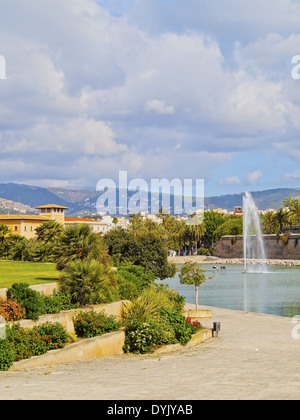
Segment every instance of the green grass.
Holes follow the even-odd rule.
[[[55,282],[58,280],[59,274],[55,267],[55,264],[35,263],[22,262],[8,261],[0,261],[0,288],[9,288],[12,284],[17,283],[27,283],[30,285],[48,283]]]

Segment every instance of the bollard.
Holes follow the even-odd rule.
[[[220,332],[221,328],[221,323],[219,322],[214,322],[213,325],[213,337],[218,337],[218,333]]]

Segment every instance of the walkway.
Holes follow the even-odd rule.
[[[291,319],[213,308],[213,320],[221,322],[221,332],[218,338],[212,339],[192,349],[164,355],[128,356],[55,366],[21,373],[0,372],[0,399],[82,399],[117,400],[173,400],[272,399],[276,400],[289,399],[300,399],[300,341],[292,337],[293,328],[297,327]],[[206,321],[210,327],[212,322]]]

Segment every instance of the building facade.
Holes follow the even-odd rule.
[[[0,224],[6,225],[10,230],[10,234],[14,234],[22,236],[28,239],[34,238],[36,235],[36,229],[44,223],[50,220],[54,220],[63,225],[64,225],[65,215],[65,211],[69,208],[61,206],[52,204],[36,207],[41,214],[37,216],[33,215],[0,215]]]
[[[83,223],[89,225],[94,233],[100,233],[104,235],[111,229],[111,226],[104,222],[99,220],[90,219],[78,218],[65,218],[64,226],[68,226],[72,225],[81,224]]]

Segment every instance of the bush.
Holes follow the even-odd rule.
[[[68,335],[65,329],[62,324],[58,323],[53,323],[47,322],[39,326],[33,327],[32,332],[40,336],[45,342],[47,346],[47,350],[51,350],[61,348],[68,342]]]
[[[122,266],[118,267],[118,276],[120,276],[127,281],[130,282],[134,283],[136,286],[138,291],[141,292],[145,289],[149,287],[154,283],[155,277],[152,272],[148,271],[143,267],[134,265],[124,265],[126,266]]]
[[[44,300],[41,294],[29,288],[29,285],[25,283],[15,283],[8,289],[7,294],[8,299],[15,298],[18,302],[18,303],[22,305],[26,312],[25,317],[27,319],[37,320],[41,314],[45,312],[45,305]]]
[[[102,335],[117,330],[121,327],[121,323],[117,321],[114,316],[108,316],[103,313],[98,314],[92,311],[90,312],[80,312],[74,319],[74,328],[76,333],[78,337],[89,338]]]
[[[22,328],[19,323],[6,327],[6,340],[12,347],[14,351],[14,362],[43,354],[50,350],[64,347],[68,340],[68,336],[65,330],[61,324],[57,323],[54,324],[48,323],[29,329]]]
[[[159,285],[155,284],[149,288],[144,290],[141,296],[145,297],[156,302],[156,303],[161,309],[166,308],[174,310],[180,312],[183,310],[185,302],[185,298],[177,292],[171,289],[170,289],[168,285],[161,284]]]
[[[186,320],[190,325],[192,333],[193,334],[203,329],[203,327],[201,323],[199,322],[201,321],[192,321],[190,317],[187,317]]]
[[[16,299],[9,299],[5,301],[0,301],[0,316],[4,317],[6,321],[18,321],[25,316],[26,311],[25,310],[22,306],[22,305],[18,303]]]
[[[164,308],[161,313],[162,315],[173,329],[175,334],[176,339],[180,344],[185,345],[191,340],[192,336],[193,330],[189,322],[187,322],[184,316],[180,313],[176,311]]]
[[[93,304],[107,303],[113,300],[113,289],[116,284],[116,277],[109,266],[107,266],[95,260],[90,260],[82,261],[78,259],[69,263],[69,264],[63,271],[59,279],[60,287],[61,291],[71,294],[72,298],[72,303],[78,303],[82,306]],[[117,293],[116,288],[115,291]]]
[[[71,294],[62,292],[63,291],[58,291],[54,290],[52,295],[50,296],[43,296],[44,299],[45,311],[46,314],[53,314],[58,313],[61,311],[75,309],[79,307],[79,303],[72,303],[72,298]]]
[[[208,255],[206,254],[210,255],[211,253],[211,252],[208,248],[204,248],[202,247],[198,249],[197,254],[197,255],[201,256],[199,255]]]
[[[165,324],[161,322],[152,320],[148,322],[144,322],[135,320],[126,325],[125,336],[125,342],[123,347],[124,353],[132,353],[141,354],[148,353],[154,351],[156,347],[160,345],[165,344],[175,343],[176,341],[173,331]]]
[[[14,362],[15,354],[14,349],[11,343],[6,339],[0,339],[0,371],[7,371],[12,366]]]

